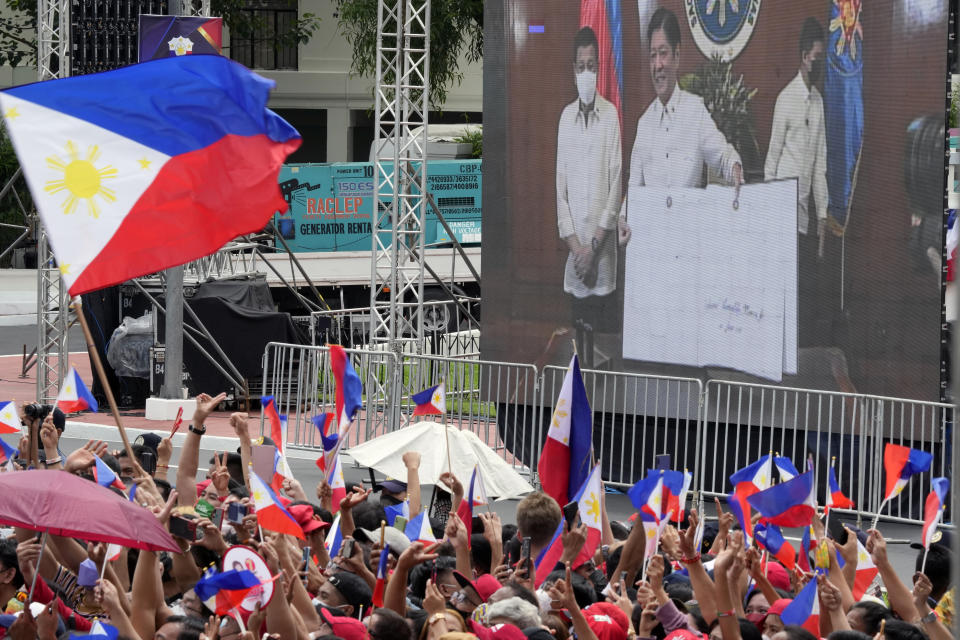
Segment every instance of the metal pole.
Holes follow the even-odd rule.
[[[173,399],[182,398],[183,340],[183,317],[184,295],[183,282],[184,270],[182,265],[166,269],[166,292],[164,372],[164,381],[160,394],[160,398]]]

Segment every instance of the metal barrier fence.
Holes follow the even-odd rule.
[[[647,469],[654,468],[655,454],[671,453],[674,468],[686,468],[695,472],[699,458],[698,443],[699,406],[703,388],[700,379],[671,377],[589,370],[582,370],[586,392],[594,415],[593,435],[594,453],[602,469],[601,475],[608,484],[629,487],[644,476]],[[544,369],[540,395],[542,416],[550,419],[566,373],[566,368],[547,365]],[[545,438],[545,432],[538,437]]]
[[[656,454],[670,453],[673,469],[686,468],[695,473],[691,489],[699,489],[707,496],[724,496],[730,492],[729,475],[771,451],[792,460],[801,470],[809,456],[816,461],[818,502],[825,505],[827,467],[834,461],[840,488],[854,501],[859,518],[875,516],[884,495],[883,447],[889,441],[930,452],[933,456],[932,472],[910,482],[906,490],[883,509],[883,518],[919,523],[931,477],[947,475],[950,466],[949,441],[954,409],[948,404],[736,382],[601,371],[583,370],[584,382],[593,413],[594,452],[606,483],[627,488],[654,467]],[[541,372],[535,366],[438,355],[396,354],[390,351],[346,349],[364,386],[364,407],[346,443],[347,447],[407,425],[415,408],[410,396],[443,380],[446,388],[447,423],[470,430],[519,471],[535,480],[541,448],[566,369],[547,365]],[[270,343],[264,354],[263,394],[275,396],[279,412],[286,413],[293,446],[319,448],[322,444],[310,418],[334,407],[334,387],[327,347]]]
[[[728,478],[734,472],[770,452],[790,458],[801,470],[805,460],[813,457],[817,471],[818,504],[825,504],[828,468],[834,461],[838,484],[854,502],[861,518],[875,516],[884,495],[883,453],[885,442],[891,442],[933,453],[932,471],[911,482],[903,493],[884,507],[883,514],[887,519],[921,522],[924,498],[930,489],[930,477],[945,475],[949,468],[947,434],[954,413],[951,405],[860,394],[810,390],[766,385],[710,380],[707,384],[701,418],[702,452],[699,488],[707,495],[725,495],[731,490]]]
[[[478,322],[480,307],[480,299],[458,295],[457,300],[444,300],[424,301],[422,305],[424,317],[424,344],[419,351],[433,355],[479,358],[480,329]],[[310,337],[312,345],[337,344],[352,348],[367,347],[370,330],[370,311],[368,307],[312,312],[310,323]],[[413,313],[419,306],[415,303],[399,303],[405,313]],[[412,341],[407,341],[404,346],[404,353],[418,353],[417,345]]]

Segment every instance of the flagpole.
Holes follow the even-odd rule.
[[[876,529],[880,516],[880,514],[888,499],[884,498],[879,507],[872,523],[871,529]]]
[[[925,568],[927,560],[929,549],[929,545],[928,545],[924,547],[924,552],[921,566],[920,573],[925,573]]]
[[[825,518],[824,527],[825,531],[829,531],[829,516],[830,510],[828,504],[825,508]],[[830,466],[831,470],[833,470],[835,465],[836,456],[832,456]],[[829,484],[829,478],[828,483],[827,490],[831,496],[829,499],[832,503],[832,488]]]
[[[137,458],[134,454],[131,445],[124,427],[109,383],[103,366],[93,340],[92,334],[82,309],[82,299],[78,296],[73,299],[72,303],[83,332],[90,357],[99,378],[122,440],[126,454],[140,475],[145,473],[139,463]]]
[[[44,530],[40,541],[41,547],[34,569],[34,572],[28,597],[26,606],[29,607],[29,604],[33,602],[33,597],[37,578],[40,572],[40,568],[48,536],[48,530]]]

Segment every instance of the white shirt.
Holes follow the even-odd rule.
[[[558,128],[557,163],[556,176],[558,229],[560,237],[565,239],[575,234],[581,245],[589,247],[598,228],[611,231],[599,251],[597,279],[593,287],[589,287],[576,275],[573,254],[568,255],[564,276],[564,290],[578,298],[607,295],[615,289],[617,268],[617,244],[615,231],[621,195],[621,138],[618,112],[613,105],[598,94],[595,98],[593,108],[584,116],[579,99],[566,106],[561,115]]]
[[[798,230],[802,235],[808,232],[808,206],[809,196],[812,190],[818,220],[826,218],[828,195],[825,173],[826,169],[826,150],[823,103],[818,90],[812,86],[808,89],[800,73],[781,91],[776,102],[770,141],[764,167],[765,179],[798,178]]]
[[[700,97],[682,90],[676,85],[666,106],[657,97],[639,119],[636,136],[631,155],[629,185],[669,187],[705,187],[704,164],[712,168],[732,183],[734,165],[740,162],[740,157],[718,129]]]

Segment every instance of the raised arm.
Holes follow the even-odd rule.
[[[406,467],[407,471],[407,499],[409,503],[409,510],[411,518],[420,512],[421,508],[421,496],[419,474],[419,468],[421,460],[420,453],[413,451],[403,453],[402,460]],[[456,502],[452,507],[455,511],[459,506]]]
[[[886,587],[891,609],[897,613],[903,620],[916,620],[919,616],[914,604],[911,592],[899,578],[887,555],[886,542],[879,530],[872,529],[868,531],[867,550],[870,554]]]
[[[200,393],[196,399],[197,405],[193,417],[191,426],[186,434],[183,448],[181,452],[177,474],[177,488],[179,496],[179,505],[184,506],[193,506],[196,502],[196,477],[199,466],[199,454],[201,437],[205,429],[204,423],[207,418],[220,403],[226,398],[226,394],[222,392],[212,399],[207,393]]]

